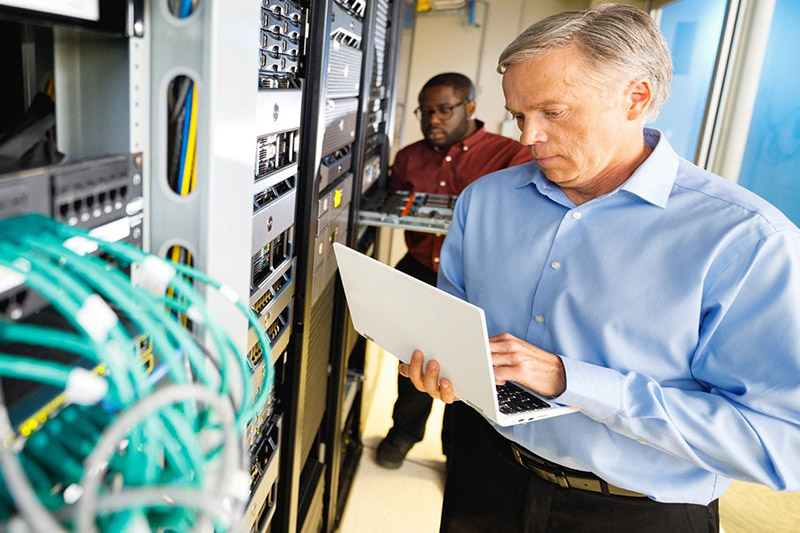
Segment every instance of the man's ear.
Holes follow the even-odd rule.
[[[645,116],[652,98],[652,93],[649,80],[645,79],[633,81],[629,87],[626,102],[628,109],[627,116],[629,120],[637,120]]]
[[[469,117],[473,119],[476,108],[476,103],[473,99],[473,101],[470,101],[465,104],[467,115]]]

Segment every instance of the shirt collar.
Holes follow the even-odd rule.
[[[679,158],[669,143],[659,130],[645,128],[644,133],[645,144],[653,150],[646,160],[637,168],[631,176],[620,188],[635,195],[648,202],[658,207],[665,208],[674,184],[679,164]]]
[[[665,208],[675,181],[679,163],[679,158],[669,143],[659,130],[644,128],[644,143],[654,150],[619,189],[629,192],[658,207]],[[521,174],[517,189],[530,184],[534,185],[540,193],[554,199],[554,192],[561,190],[547,179],[543,172],[535,163],[531,163],[532,175],[527,173]],[[558,198],[563,195],[555,194]]]

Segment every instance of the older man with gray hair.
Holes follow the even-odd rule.
[[[507,108],[516,121],[535,162],[487,175],[461,193],[441,256],[438,287],[485,309],[497,384],[513,381],[580,412],[507,428],[496,427],[459,401],[456,405],[454,446],[444,498],[441,531],[718,531],[718,500],[734,477],[783,490],[800,490],[800,339],[800,232],[780,211],[755,195],[678,157],[660,132],[643,127],[668,97],[672,60],[662,35],[648,14],[630,6],[606,4],[594,9],[559,14],[532,25],[501,53],[499,64]],[[438,364],[417,351],[400,369],[419,389],[450,404],[459,394],[447,379],[439,380]]]

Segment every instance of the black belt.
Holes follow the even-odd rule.
[[[546,460],[515,444],[511,444],[512,453],[518,464],[542,479],[565,488],[571,488],[609,495],[632,497],[646,497],[646,495],[611,485],[593,474],[588,472],[583,472],[566,468]]]

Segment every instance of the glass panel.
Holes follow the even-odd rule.
[[[800,224],[800,129],[800,100],[797,96],[797,89],[800,85],[800,70],[797,58],[797,51],[800,46],[800,3],[796,0],[778,0],[776,4],[743,161],[739,179],[740,184],[752,190],[778,207],[796,224]]]
[[[660,9],[659,25],[672,53],[674,68],[670,99],[663,107],[653,126],[663,132],[681,157],[694,161],[719,44],[727,4],[727,0],[682,0]]]

